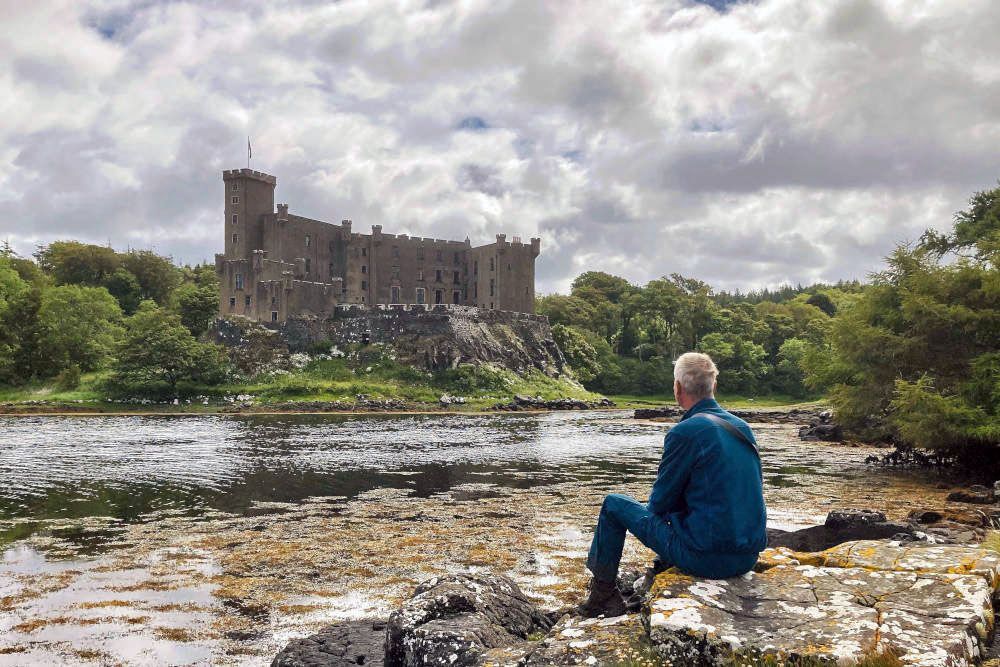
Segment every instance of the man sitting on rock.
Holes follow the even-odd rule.
[[[709,578],[726,578],[741,575],[751,570],[767,542],[765,505],[762,490],[762,470],[753,432],[745,422],[721,408],[714,398],[718,370],[709,356],[694,352],[681,355],[674,364],[674,396],[685,412],[679,423],[672,427],[665,437],[663,454],[648,502],[643,504],[625,495],[610,494],[604,500],[586,565],[593,575],[588,599],[577,608],[580,614],[588,617],[620,615],[626,611],[625,603],[617,588],[616,581],[627,530],[657,554],[662,566],[674,566],[691,575]]]

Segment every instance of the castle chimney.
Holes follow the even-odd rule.
[[[277,218],[278,222],[286,222],[288,218],[288,211],[289,205],[286,203],[282,204],[277,204]]]

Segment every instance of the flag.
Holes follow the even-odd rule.
[[[249,135],[248,137],[248,159],[252,158],[252,149]]]

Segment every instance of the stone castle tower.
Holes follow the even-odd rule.
[[[516,236],[509,242],[504,234],[498,234],[494,243],[473,247],[469,241],[451,241],[383,233],[380,225],[372,225],[370,234],[353,232],[351,220],[344,220],[338,225],[289,214],[287,204],[274,204],[276,177],[249,169],[223,171],[225,202],[225,253],[216,255],[216,267],[220,280],[220,316],[243,316],[256,321],[282,322],[291,317],[327,316],[339,304],[449,304],[528,313],[534,313],[534,262],[540,251],[540,239],[534,238],[526,245]]]

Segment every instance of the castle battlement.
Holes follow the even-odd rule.
[[[272,185],[276,185],[276,177],[259,171],[243,168],[244,169],[223,170],[223,180],[226,181],[238,178],[247,178],[260,181]]]
[[[291,214],[287,203],[274,203],[276,177],[254,169],[235,169],[223,171],[225,186],[225,252],[215,258],[220,281],[220,315],[236,315],[266,322],[282,322],[302,314],[318,318],[346,304],[367,308],[389,307],[393,312],[408,312],[412,309],[470,308],[508,313],[532,313],[534,309],[534,260],[540,249],[539,239],[531,239],[531,252],[508,252],[509,248],[527,249],[518,236],[508,243],[506,234],[497,234],[494,242],[475,247],[467,236],[463,241],[385,233],[381,224],[371,225],[369,234],[353,231],[353,221],[346,218],[335,224]]]

